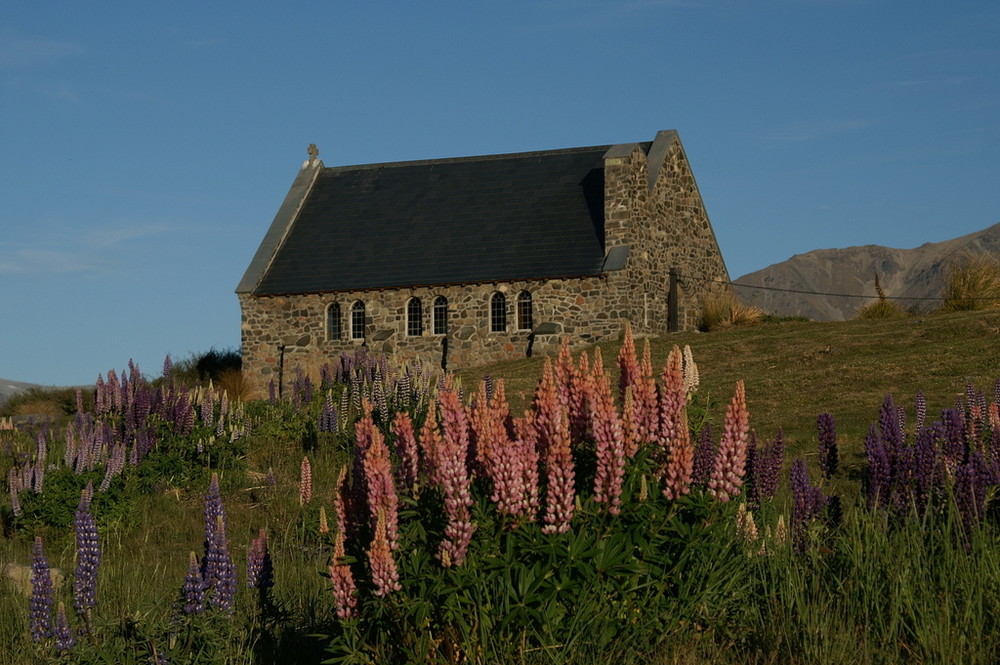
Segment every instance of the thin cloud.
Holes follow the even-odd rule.
[[[782,131],[772,133],[767,136],[768,140],[781,143],[792,143],[824,139],[829,137],[851,133],[869,128],[877,124],[877,121],[857,119],[855,120],[830,120],[796,123]]]
[[[0,274],[24,275],[41,274],[93,273],[101,270],[102,265],[82,253],[50,249],[32,249],[28,248],[10,251],[0,251]]]
[[[86,48],[79,43],[18,37],[7,33],[0,33],[0,69],[22,69],[47,65],[66,57],[82,54],[86,52]]]
[[[160,223],[126,224],[94,228],[84,233],[75,235],[66,230],[57,230],[42,237],[36,236],[20,247],[6,248],[0,246],[0,274],[17,275],[56,274],[97,274],[121,269],[120,255],[132,249],[131,241],[183,230],[177,227]]]
[[[130,224],[92,229],[83,236],[84,241],[92,247],[104,249],[111,249],[127,241],[170,232],[178,229],[169,225],[156,223],[147,223],[145,224]]]

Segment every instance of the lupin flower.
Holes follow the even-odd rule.
[[[575,505],[575,470],[571,454],[568,415],[558,402],[557,389],[551,361],[546,359],[541,380],[536,390],[534,406],[535,416],[535,427],[538,434],[538,446],[545,463],[546,483],[546,508],[544,518],[545,526],[541,529],[546,533],[563,533],[568,531]]]
[[[772,499],[775,496],[784,460],[784,452],[783,433],[780,429],[771,443],[760,447],[755,453],[753,463],[753,475],[757,503]]]
[[[308,504],[312,498],[312,476],[311,465],[309,461],[308,456],[304,456],[300,465],[300,472],[299,495],[300,505]]]
[[[597,502],[607,505],[609,513],[615,515],[620,514],[621,494],[625,468],[626,456],[623,428],[612,396],[609,377],[604,376],[595,381],[590,399],[590,416],[596,448],[597,466],[594,482],[594,497]]]
[[[873,509],[885,505],[890,495],[892,480],[892,467],[885,443],[879,435],[876,425],[872,423],[864,443],[868,467],[866,489],[868,508]]]
[[[685,345],[683,351],[683,361],[682,366],[684,387],[686,395],[689,396],[697,391],[700,382],[699,371],[691,350],[690,345]]]
[[[386,517],[384,511],[380,511],[377,517],[373,540],[370,547],[367,551],[372,580],[375,586],[375,596],[383,597],[394,591],[398,591],[402,589],[399,579],[398,571],[394,560],[387,532]]]
[[[727,409],[724,431],[708,485],[709,491],[714,497],[724,502],[739,494],[745,469],[747,439],[749,430],[744,383],[740,379],[736,385],[736,391]]]
[[[958,466],[955,472],[954,493],[956,502],[965,532],[970,534],[973,529],[985,516],[987,486],[989,482],[989,473],[982,455],[979,451],[973,451],[966,462]]]
[[[444,494],[445,509],[448,520],[444,532],[444,540],[441,544],[439,554],[444,565],[462,565],[475,528],[469,510],[473,504],[471,493],[471,478],[467,463],[469,439],[467,418],[458,394],[453,388],[449,377],[439,395],[440,408],[443,422],[443,435],[435,465]]]
[[[626,453],[629,458],[632,458],[638,451],[640,443],[638,419],[632,387],[630,386],[625,389],[622,406],[622,415],[623,431],[625,439]]]
[[[189,565],[182,591],[184,599],[184,603],[183,610],[185,614],[193,614],[202,612],[205,607],[204,603],[205,597],[205,587],[200,568],[200,563],[196,554],[192,551],[189,555]]]
[[[236,571],[229,552],[226,517],[221,498],[218,475],[213,472],[205,499],[205,554],[202,566],[203,583],[206,590],[212,590],[210,601],[214,608],[225,611],[231,610],[236,588]]]
[[[407,411],[398,411],[395,415],[393,421],[393,432],[395,436],[395,447],[399,462],[397,473],[400,486],[409,492],[415,491],[419,472],[419,453],[412,419]]]
[[[15,517],[20,516],[22,509],[19,498],[19,487],[20,483],[16,469],[12,467],[9,469],[8,476],[8,487],[11,501],[12,511]]]
[[[93,491],[92,484],[88,484],[81,494],[81,499],[75,514],[74,525],[76,548],[76,566],[74,576],[74,606],[78,614],[89,618],[89,611],[96,606],[96,597],[98,570],[100,563],[101,553],[96,522],[90,511],[90,503]]]
[[[252,541],[247,553],[247,584],[248,588],[265,591],[273,586],[273,565],[268,546],[267,532],[264,528],[260,528],[257,535]]]
[[[618,355],[618,361],[620,373],[619,384],[619,389],[620,397],[624,402],[626,389],[632,387],[633,389],[638,380],[640,369],[630,322],[626,321],[623,336],[623,342]]]
[[[658,440],[660,448],[663,493],[666,498],[673,500],[688,493],[692,481],[695,451],[691,439],[685,406],[686,400],[682,364],[682,354],[678,346],[674,345],[662,373],[663,385],[659,403],[660,425]]]
[[[838,453],[836,427],[833,415],[829,413],[821,413],[817,418],[817,423],[819,434],[819,461],[821,470],[825,479],[830,479],[836,471],[838,464]]]
[[[329,533],[329,528],[326,510],[325,511],[325,506],[321,505],[319,510],[318,527],[319,533],[324,534]]]
[[[821,513],[826,504],[826,498],[819,487],[811,485],[805,463],[802,459],[798,459],[792,464],[791,475],[791,487],[794,501],[792,515],[792,536],[794,545],[799,552],[804,552],[807,544],[806,535],[808,524]]]
[[[922,391],[918,390],[915,397],[916,426],[916,430],[918,433],[924,429],[925,421],[926,421],[927,409],[926,399]]]
[[[716,455],[716,444],[714,439],[711,425],[706,422],[701,431],[695,450],[692,472],[692,484],[707,486],[711,473]]]
[[[388,449],[380,430],[373,427],[370,433],[371,443],[362,451],[365,485],[367,489],[367,501],[371,526],[375,528],[379,519],[383,521],[389,548],[394,551],[398,546],[398,499],[393,478],[393,471]]]
[[[746,502],[741,502],[737,508],[736,523],[737,532],[746,542],[754,542],[758,540],[759,536],[758,530],[752,512],[748,510]]]
[[[54,632],[54,646],[57,651],[62,652],[71,650],[76,645],[76,639],[69,625],[64,603],[60,601],[56,614]]]
[[[232,611],[237,583],[235,566],[229,551],[227,534],[223,518],[220,514],[216,519],[216,526],[213,541],[206,555],[207,569],[204,582],[213,592],[210,598],[210,603],[215,609],[226,612]]]
[[[29,604],[29,619],[30,633],[33,640],[37,642],[52,635],[53,630],[52,625],[53,587],[49,565],[44,553],[42,539],[39,535],[34,540],[32,551],[31,582],[32,591]]]
[[[342,562],[345,555],[344,534],[341,530],[336,533],[333,557],[328,570],[332,584],[337,615],[342,620],[352,619],[356,616],[357,596],[357,588],[350,565]]]

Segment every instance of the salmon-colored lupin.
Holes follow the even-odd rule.
[[[749,428],[744,383],[740,379],[736,385],[736,391],[727,409],[725,420],[725,427],[715,459],[708,486],[710,494],[724,502],[740,494],[744,476]]]

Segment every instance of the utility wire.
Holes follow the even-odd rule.
[[[745,289],[751,289],[832,297],[868,299],[879,296],[822,292],[783,288],[741,284],[730,281],[685,275],[676,273],[677,278],[708,282],[724,285],[728,285]],[[944,297],[922,297],[884,296],[888,300],[929,301],[943,301],[949,299]],[[964,301],[1000,301],[999,297],[963,297],[957,299]]]

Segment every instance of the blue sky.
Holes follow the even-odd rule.
[[[311,144],[316,143],[327,166],[522,151],[650,140],[659,129],[679,130],[733,279],[811,249],[869,244],[912,247],[969,233],[1000,222],[1000,3],[842,0],[688,0],[481,2],[326,2],[285,3],[10,2],[0,12],[0,378],[53,385],[84,384],[133,358],[147,375],[157,376],[167,352],[176,360],[210,349],[238,348],[240,313],[234,290]]]

